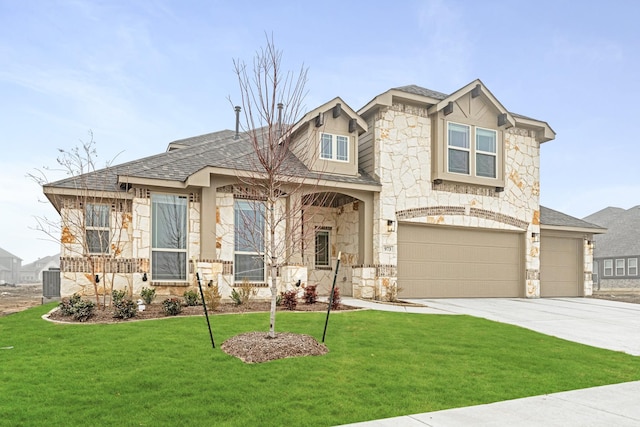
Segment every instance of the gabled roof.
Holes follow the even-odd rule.
[[[0,249],[0,258],[13,258],[17,259],[22,260],[22,259],[1,248]]]
[[[344,113],[351,119],[355,119],[359,129],[359,134],[366,132],[368,128],[366,121],[361,118],[354,110],[339,97],[335,97],[335,98],[327,102],[307,113],[292,127],[291,131],[292,135],[298,129],[310,121],[315,119],[319,113],[324,113],[330,110],[339,103],[343,113]]]
[[[607,234],[597,236],[594,257],[600,258],[615,257],[636,256],[640,255],[640,205],[626,210],[619,208],[609,207],[595,213],[585,218],[591,221],[597,221],[602,224],[607,226],[608,230]]]
[[[462,96],[477,88],[483,95],[487,97],[500,112],[506,114],[507,122],[511,126],[520,126],[534,129],[538,131],[537,138],[539,142],[545,142],[554,139],[556,134],[550,126],[545,122],[522,115],[514,113],[508,111],[479,79],[477,79],[450,94],[447,94],[415,85],[410,85],[393,88],[377,96],[358,111],[359,114],[363,115],[376,106],[391,106],[395,97],[427,104],[430,114],[440,110],[446,106],[449,102],[453,102]]]
[[[594,233],[604,233],[608,230],[604,228],[586,221],[574,217],[552,209],[540,205],[540,224],[542,229],[552,229]]]

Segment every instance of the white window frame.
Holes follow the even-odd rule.
[[[186,195],[161,193],[151,193],[151,212],[152,216],[151,221],[151,275],[153,280],[157,282],[188,282],[188,251],[189,200]],[[158,228],[160,220],[158,218],[159,213],[156,209],[154,200],[161,197],[168,198],[174,198],[184,200],[184,212],[183,224],[180,224],[182,230],[176,230],[184,234],[182,237],[178,236],[174,237],[177,241],[174,247],[167,247],[161,246],[161,241],[166,239]],[[178,254],[177,263],[183,263],[180,270],[176,270],[174,277],[163,277],[157,269],[159,267],[155,261],[156,255],[160,256],[163,254]],[[177,203],[172,206],[180,206]]]
[[[325,160],[349,163],[350,141],[349,136],[326,133],[321,133],[319,145],[320,159]],[[327,155],[323,149],[323,146],[326,142],[330,143],[330,153]],[[339,149],[343,147],[343,150]],[[344,150],[344,153],[340,152]]]
[[[613,260],[611,259],[606,259],[604,260],[603,261],[603,276],[606,277],[612,277],[614,272],[613,265]]]
[[[625,276],[625,259],[615,259],[615,276],[618,277]],[[618,272],[621,271],[621,273]]]
[[[498,180],[498,150],[499,146],[498,137],[498,133],[496,130],[452,121],[446,121],[446,173],[472,177],[483,179],[489,179]],[[468,173],[451,170],[450,157],[451,150],[467,153],[467,165]],[[467,139],[466,143],[467,147],[450,144],[450,139],[451,125],[463,127],[467,129]],[[478,155],[489,156],[493,157],[494,161],[494,176],[478,175]],[[490,132],[494,135],[494,152],[479,150],[479,139],[478,130]]]
[[[314,257],[315,262],[314,264],[316,268],[331,268],[331,230],[328,228],[320,227],[315,230],[314,246],[314,250],[315,254]],[[326,245],[324,248],[324,257],[320,256],[322,254],[318,249],[318,238],[321,236],[326,236]],[[322,260],[323,257],[326,260]]]
[[[638,258],[628,258],[627,263],[627,272],[628,276],[637,276],[638,274]]]
[[[595,285],[596,284],[599,282],[599,262],[595,260],[593,262],[592,281]]]
[[[239,199],[234,199],[234,283],[242,283],[246,280],[250,283],[262,284],[266,282],[267,267],[265,257],[266,255],[264,238],[266,229],[265,214],[265,206],[263,202],[255,200]],[[240,276],[244,273],[237,270],[240,265],[239,257],[252,258],[255,260],[261,260],[262,266],[262,273],[261,277],[254,277]],[[252,223],[254,227],[257,222],[262,222],[262,230],[255,230],[247,232],[243,235],[241,230],[246,228],[249,224],[241,224],[244,223]],[[249,211],[249,209],[239,209],[240,204],[250,208],[253,213],[245,218],[240,211]],[[260,208],[260,212],[256,212],[256,207]]]
[[[85,235],[87,250],[89,254],[110,254],[110,233],[111,211],[111,207],[109,204],[101,203],[86,203],[84,211],[85,217]],[[94,251],[90,242],[89,235],[91,233],[97,233],[98,238],[99,250]],[[106,211],[106,217],[104,214],[103,210]],[[106,219],[106,224],[104,223],[103,219]]]

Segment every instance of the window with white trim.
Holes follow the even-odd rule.
[[[105,254],[109,253],[110,241],[110,220],[111,206],[106,204],[102,204],[86,203],[85,208],[85,234],[87,250],[89,254]]]
[[[325,133],[321,133],[320,138],[320,159],[345,162],[349,162],[349,136],[336,135]]]
[[[599,280],[599,265],[598,261],[593,260],[593,269],[592,276],[592,280],[594,284],[598,284]]]
[[[330,230],[321,228],[316,230],[315,235],[315,267],[330,267]]]
[[[630,258],[626,261],[628,262],[627,267],[627,274],[630,276],[637,276],[638,274],[638,258]]]
[[[603,276],[604,276],[608,277],[613,276],[613,260],[609,259],[607,259],[603,261]]]
[[[616,259],[615,262],[615,275],[618,276],[624,276],[625,274],[625,260],[623,259]]]
[[[447,172],[452,173],[474,176],[485,178],[497,178],[497,132],[494,130],[451,122],[447,122]],[[471,144],[472,138],[476,143]]]
[[[265,210],[264,203],[254,200],[241,200],[237,199],[234,204],[234,282],[240,282],[247,281],[255,283],[265,283],[265,252],[264,248],[265,214]]]
[[[187,196],[163,194],[151,194],[152,227],[152,253],[151,266],[152,280],[157,281],[187,281]]]

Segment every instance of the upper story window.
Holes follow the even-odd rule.
[[[85,232],[87,249],[90,254],[105,254],[109,253],[110,239],[110,218],[111,206],[106,204],[101,204],[87,203],[85,207]]]
[[[606,276],[613,276],[613,260],[609,259],[605,259],[603,263],[603,275]]]
[[[615,275],[618,276],[624,276],[625,274],[625,260],[623,259],[616,259],[615,262]]]
[[[320,138],[320,158],[326,160],[331,160],[345,162],[349,161],[348,155],[349,151],[349,136],[336,135],[325,133],[321,133]]]
[[[497,178],[497,132],[492,130],[479,127],[449,122],[447,124],[447,172],[487,178]],[[473,139],[474,143],[470,143]]]

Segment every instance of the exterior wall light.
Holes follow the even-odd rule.
[[[532,241],[536,243],[539,242],[540,242],[540,233],[533,232],[531,233]]]
[[[387,231],[390,232],[395,232],[396,230],[396,222],[392,220],[387,220]]]
[[[144,272],[142,277],[142,281],[144,282],[148,281],[147,273],[145,272]]]
[[[587,244],[591,249],[595,249],[596,244],[595,241],[596,240],[587,240]]]
[[[95,283],[99,283],[100,281],[99,275],[96,274],[95,277]]]

